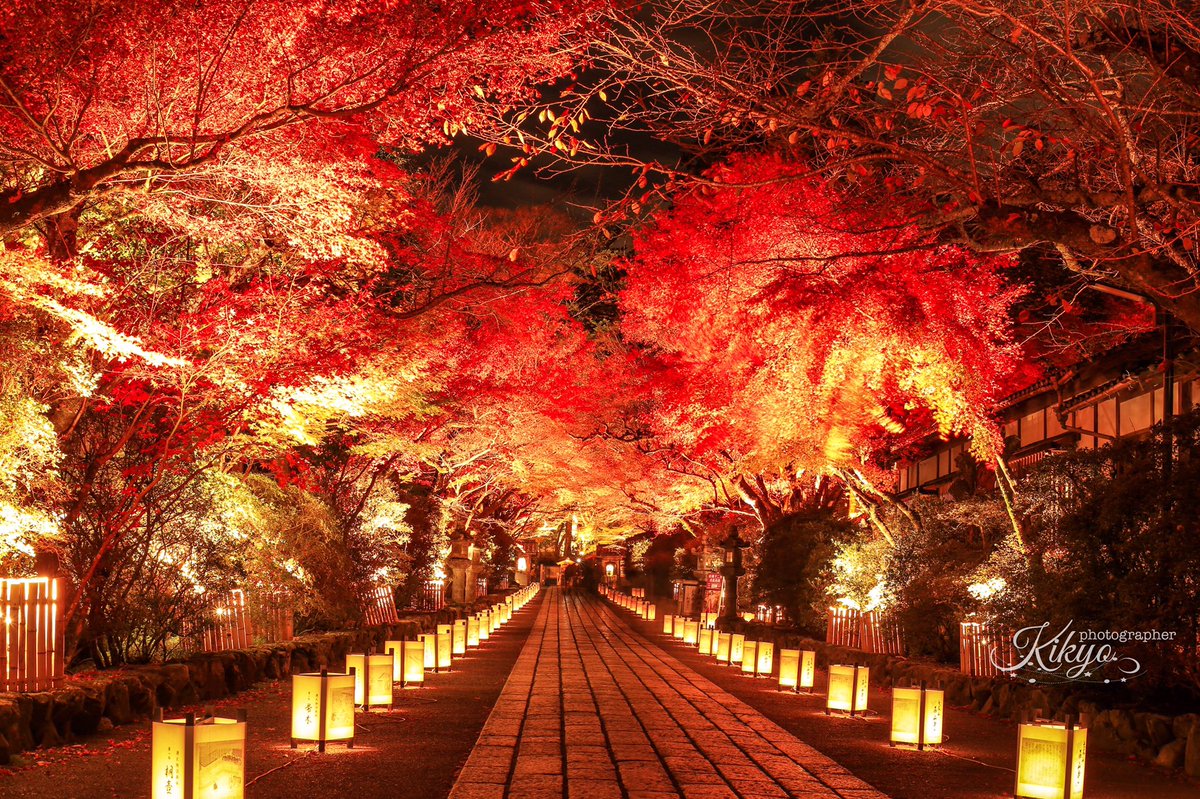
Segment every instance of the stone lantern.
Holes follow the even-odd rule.
[[[743,550],[750,545],[739,537],[739,531],[735,528],[727,538],[722,541],[722,546],[724,550],[724,561],[720,571],[725,580],[725,592],[723,614],[724,619],[731,627],[736,621],[738,616],[737,611],[738,578],[745,575],[746,571],[742,564],[743,560]]]

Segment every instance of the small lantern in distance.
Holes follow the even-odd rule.
[[[355,675],[344,673],[329,673],[325,668],[319,673],[294,674],[292,680],[292,708],[291,747],[296,749],[298,742],[316,742],[319,752],[324,752],[328,742],[346,742],[349,748],[353,748],[355,707]]]
[[[928,689],[923,680],[919,687],[894,687],[890,741],[892,746],[900,744],[915,746],[919,751],[928,746],[937,746],[942,743],[943,733],[944,692],[938,689]]]
[[[152,799],[243,799],[245,788],[245,759],[246,717],[244,711],[239,711],[235,719],[210,717],[198,721],[193,713],[179,719],[163,720],[161,710],[157,710],[152,725],[151,761],[152,775]]]
[[[436,628],[436,672],[447,671],[451,668],[452,660],[452,624],[439,624]]]
[[[400,683],[402,687],[417,686],[424,685],[424,673],[425,645],[423,641],[417,640],[402,640],[385,642],[385,652],[392,654],[394,662],[393,675],[393,681]]]
[[[756,676],[769,676],[772,674],[774,665],[774,642],[768,641],[759,641],[757,649],[757,663],[755,671]]]
[[[745,640],[743,644],[741,664],[741,671],[746,674],[754,675],[757,665],[757,648],[761,642],[750,640]]]
[[[473,648],[478,647],[480,643],[479,619],[473,616],[466,619],[467,636],[466,641],[468,647]]]
[[[673,628],[674,616],[670,614],[665,614],[663,617],[663,633],[669,636],[673,635]]]
[[[372,707],[385,706],[391,711],[394,703],[393,677],[394,671],[394,660],[392,654],[375,654],[351,653],[346,656],[347,671],[355,676],[355,703],[369,712]]]
[[[700,654],[705,655],[711,655],[713,652],[714,630],[703,625],[699,630],[698,639],[698,646]]]
[[[745,635],[740,633],[733,633],[730,640],[729,663],[732,665],[736,665],[740,666],[742,663],[745,644]]]
[[[1082,799],[1087,745],[1087,730],[1085,725],[1075,726],[1069,716],[1065,723],[1046,721],[1025,721],[1019,725],[1018,761],[1014,796],[1026,799]]]
[[[467,622],[464,618],[455,621],[453,629],[452,644],[453,654],[457,656],[465,655],[467,644]]]
[[[716,658],[718,662],[729,663],[730,659],[732,634],[717,631],[717,643],[714,652]]]
[[[847,712],[852,716],[867,710],[869,678],[869,667],[857,665],[830,665],[828,692],[825,712],[828,716],[832,710]]]

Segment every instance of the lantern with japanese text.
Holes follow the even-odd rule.
[[[355,675],[355,704],[369,711],[372,707],[385,706],[390,710],[394,701],[393,681],[394,667],[394,659],[391,653],[377,654],[351,653],[346,656],[346,670]]]
[[[757,649],[761,642],[750,640],[743,641],[741,665],[741,672],[752,675],[755,673],[757,665]]]
[[[714,653],[718,662],[726,663],[730,662],[732,634],[724,632],[717,632],[717,642]]]
[[[419,686],[424,683],[424,675],[425,643],[420,640],[403,640],[399,641],[387,641],[384,648],[385,652],[392,654],[393,658],[393,681],[401,683],[402,687]]]
[[[345,741],[349,747],[353,747],[355,708],[355,676],[347,673],[330,673],[323,669],[320,673],[295,674],[292,678],[292,708],[291,747],[296,748],[298,742],[316,742],[319,752],[324,752],[327,743]]]
[[[774,642],[764,641],[759,641],[757,649],[757,655],[755,672],[756,676],[770,676],[773,670],[774,662]]]
[[[453,626],[449,624],[439,624],[436,628],[436,671],[450,670],[452,663]]]
[[[852,716],[867,710],[869,676],[869,667],[854,665],[829,665],[829,680],[826,710],[827,715],[832,711],[848,712]]]
[[[452,641],[452,650],[454,655],[461,656],[465,654],[467,645],[467,622],[464,618],[455,621],[453,628]]]
[[[183,718],[164,720],[159,709],[152,724],[151,760],[152,778],[152,799],[240,799],[244,797],[245,769],[246,716],[243,710],[235,718],[208,717],[197,720],[193,713]]]
[[[919,687],[894,687],[893,692],[892,720],[890,740],[893,746],[900,744],[912,745],[921,751],[927,746],[936,746],[942,743],[943,714],[944,710],[944,694],[942,690],[926,688],[923,681]]]
[[[780,649],[779,681],[780,689],[790,689],[797,691],[802,688],[808,690],[813,687],[815,674],[815,652],[806,650]]]
[[[1065,723],[1039,721],[1022,723],[1019,727],[1018,755],[1015,796],[1027,799],[1082,799],[1087,745],[1087,730],[1085,726],[1075,726],[1069,720]]]
[[[745,644],[745,635],[740,633],[731,634],[729,657],[729,664],[740,666],[742,663]]]

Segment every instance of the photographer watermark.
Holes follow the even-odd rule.
[[[1074,620],[1055,630],[1049,622],[1020,629],[1012,635],[1012,652],[1003,653],[996,649],[991,652],[992,665],[1002,672],[1027,677],[1029,682],[1090,682],[1103,683],[1126,682],[1142,673],[1142,665],[1137,659],[1121,652],[1122,644],[1151,642],[1168,643],[1175,641],[1176,633],[1171,631],[1144,630],[1100,631],[1074,629]]]

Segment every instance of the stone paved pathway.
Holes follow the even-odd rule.
[[[625,625],[600,601],[562,594],[550,588],[528,640],[451,793],[451,799],[739,799],[810,797],[821,799],[888,799],[883,795]]]

